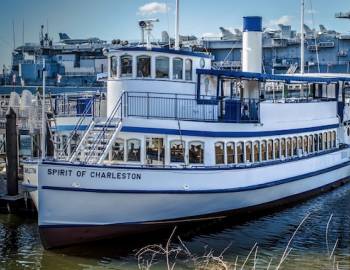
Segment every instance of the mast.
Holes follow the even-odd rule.
[[[303,74],[304,74],[304,65],[305,61],[304,56],[305,44],[304,27],[304,15],[305,5],[304,0],[301,0],[301,35],[300,39],[301,41],[301,50],[300,73]]]
[[[43,60],[43,75],[42,73],[43,79],[42,100],[42,118],[41,137],[41,157],[42,161],[45,157],[46,149],[46,124],[45,105],[46,86],[46,74],[45,57]]]
[[[176,15],[175,22],[175,50],[179,50],[179,0],[176,0],[176,13],[175,17]]]

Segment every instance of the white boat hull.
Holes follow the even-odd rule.
[[[350,174],[350,162],[348,156],[348,149],[341,150],[308,158],[255,167],[214,169],[208,168],[198,169],[167,169],[104,167],[92,166],[87,167],[64,164],[45,163],[39,166],[39,226],[43,242],[46,247],[53,247],[98,239],[137,231],[157,225],[163,225],[197,219],[216,218],[247,209],[257,209],[290,201],[307,196],[347,181]]]

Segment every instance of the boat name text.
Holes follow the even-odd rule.
[[[69,177],[74,176],[82,178],[83,177],[89,176],[92,178],[108,179],[125,180],[141,180],[142,178],[142,174],[140,173],[126,172],[116,172],[96,171],[76,170],[76,171],[69,169],[53,169],[49,168],[47,169],[47,173],[48,175],[57,176],[65,176]]]

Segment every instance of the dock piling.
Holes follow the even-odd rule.
[[[12,108],[10,108],[8,113],[6,116],[6,152],[7,162],[6,166],[7,182],[7,194],[10,196],[14,196],[18,195],[18,141],[16,121],[16,114]]]

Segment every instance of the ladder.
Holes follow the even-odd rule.
[[[112,112],[106,121],[97,121],[93,120],[90,124],[88,128],[85,132],[77,148],[74,152],[69,159],[70,162],[82,162],[90,164],[102,164],[105,159],[109,153],[119,134],[122,128],[122,112],[119,116],[117,113],[122,111],[122,103],[123,95],[122,95],[114,108]]]
[[[63,147],[64,148],[57,148],[57,158],[60,159],[66,160],[71,158],[71,157],[67,155],[67,152],[68,148],[72,141],[81,129],[87,116],[89,116],[89,113],[91,109],[93,106],[93,99],[91,99],[85,108],[81,116],[78,120],[73,130],[70,134],[66,142]],[[88,128],[84,131],[88,130],[89,126]]]
[[[298,64],[297,63],[295,64],[290,65],[290,66],[286,73],[289,74],[295,74],[295,73],[298,68]]]

